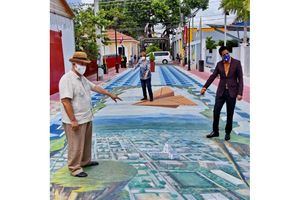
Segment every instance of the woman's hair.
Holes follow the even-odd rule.
[[[146,53],[143,51],[142,53],[141,51],[141,56],[144,57],[146,57]]]

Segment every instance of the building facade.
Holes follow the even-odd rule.
[[[74,14],[68,4],[65,0],[50,0],[50,94],[58,92],[58,83],[60,79],[63,74],[71,69],[71,65],[69,59],[73,54],[75,50],[74,23],[73,22]]]
[[[119,55],[119,47],[124,47],[125,53],[126,58],[127,56],[127,62],[129,62],[129,59],[131,55],[135,55],[138,56],[139,54],[139,41],[138,41],[133,38],[129,36],[124,34],[117,31],[117,52]],[[109,44],[103,47],[103,52],[104,56],[109,55],[114,55],[116,54],[115,39],[115,31],[111,29],[110,29],[106,31],[106,34],[109,39]]]

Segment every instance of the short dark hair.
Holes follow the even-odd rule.
[[[219,49],[219,54],[222,55],[222,53],[224,50],[228,50],[229,51],[228,47],[224,46],[221,46]]]

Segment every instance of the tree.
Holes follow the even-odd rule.
[[[74,20],[75,40],[75,49],[78,51],[85,51],[87,54],[89,59],[93,60],[97,59],[98,53],[98,46],[96,40],[98,38],[102,38],[102,43],[105,44],[107,43],[107,38],[105,34],[96,34],[96,27],[100,29],[109,25],[113,22],[104,18],[104,13],[100,12],[98,12],[95,16],[93,8],[90,6],[84,5],[80,5],[78,6],[73,8],[73,9],[75,16]]]
[[[146,54],[149,54],[150,52],[161,51],[161,50],[158,46],[154,45],[149,45],[146,49]]]
[[[147,24],[152,28],[156,25],[160,23],[164,26],[165,29],[162,36],[168,37],[174,33],[174,29],[177,28],[181,21],[180,18],[180,13],[184,14],[183,15],[184,19],[188,17],[193,9],[200,9],[204,10],[207,9],[209,0],[134,0],[130,1],[124,1],[122,2],[118,1],[109,3],[105,2],[99,3],[100,8],[106,9],[108,19],[112,19],[111,15],[115,16],[117,15],[119,19],[119,29],[124,30],[121,32],[127,33],[132,36],[136,38],[144,34],[144,29]]]
[[[209,49],[210,51],[210,52],[214,49],[216,49],[217,45],[217,44],[213,39],[212,41],[212,37],[207,37],[206,40],[206,49]]]
[[[232,53],[232,48],[234,47],[238,47],[239,45],[239,44],[238,40],[232,39],[234,40],[228,40],[226,45],[228,48],[230,53],[231,51]],[[219,46],[223,46],[224,44],[224,40],[219,40],[218,45]]]
[[[244,30],[243,43],[247,43],[247,27],[246,22],[249,22],[250,20],[250,0],[222,0],[219,9],[223,9],[225,14],[225,12],[229,12],[233,13],[237,15],[236,20],[239,21],[243,21],[244,23]]]
[[[137,38],[137,34],[135,30],[131,27],[137,27],[138,25],[136,21],[134,20],[132,16],[127,13],[126,8],[116,7],[108,7],[105,9],[101,9],[99,12],[103,14],[104,18],[112,22],[112,23],[107,26],[106,28],[110,28],[115,29],[115,27],[118,31],[131,36],[135,38]]]

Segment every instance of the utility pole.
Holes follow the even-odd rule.
[[[188,35],[188,71],[192,70],[191,69],[190,66],[191,68],[190,63],[191,65],[190,61],[191,63],[190,56],[191,58],[190,51],[190,41],[191,43],[190,38],[190,20],[189,18],[189,22]]]
[[[200,15],[200,25],[199,23],[200,33],[199,31],[200,35],[199,33],[200,43],[200,60],[202,60],[202,18]]]
[[[118,58],[117,53],[118,55],[117,48],[117,36],[116,25],[115,27],[115,65],[116,73],[119,73],[119,71]]]
[[[230,14],[226,11],[225,10],[224,23],[224,46],[226,46],[227,40],[227,15],[228,15]]]
[[[99,50],[98,54],[99,64],[101,66],[103,65],[102,56],[103,56],[102,53],[102,43],[101,38],[97,39],[99,38],[96,38],[96,42],[99,46]],[[94,0],[94,15],[98,15],[97,14],[99,11],[99,1],[101,0]],[[101,34],[101,30],[97,27],[97,25],[95,25],[96,27],[96,35],[100,35]],[[97,82],[99,78],[98,69],[99,66],[97,66]]]
[[[227,34],[227,16],[225,11],[224,24],[224,46],[226,46]]]

